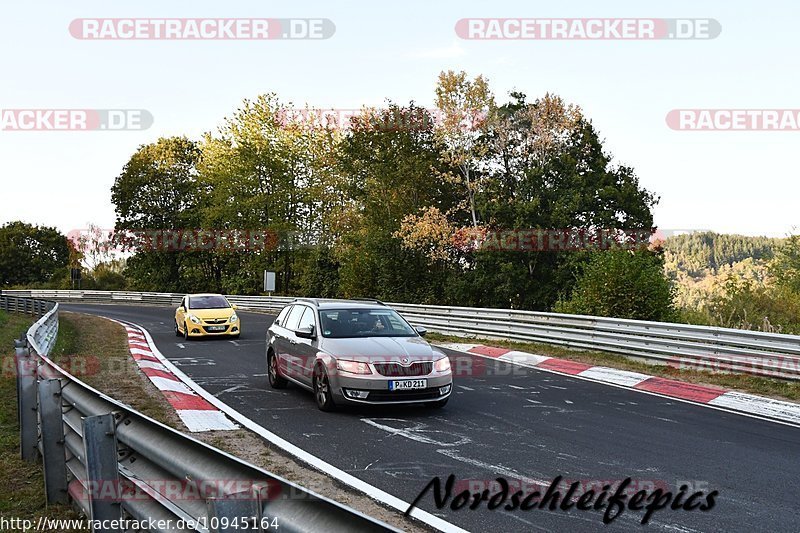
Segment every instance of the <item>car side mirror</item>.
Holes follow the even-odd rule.
[[[425,336],[427,332],[427,330],[425,327],[421,326],[416,326],[415,329],[420,336]]]
[[[308,339],[312,339],[316,338],[315,327],[312,325],[307,327],[296,330],[295,333],[298,337]]]
[[[179,306],[177,310],[177,311],[184,312],[185,312],[185,308],[183,306]]]
[[[238,305],[236,304],[231,304],[231,308],[234,310],[237,310],[238,309]]]

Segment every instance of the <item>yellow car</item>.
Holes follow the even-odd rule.
[[[241,327],[240,320],[235,311],[238,306],[229,302],[222,294],[191,294],[184,297],[175,313],[175,336],[182,336],[187,340],[194,337],[215,336],[231,336],[237,339],[241,333]]]

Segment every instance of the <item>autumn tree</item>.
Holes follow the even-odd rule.
[[[474,196],[480,187],[479,178],[476,171],[481,160],[486,156],[488,148],[481,138],[485,132],[494,109],[494,100],[487,81],[482,75],[470,80],[465,72],[448,71],[440,73],[435,91],[437,108],[441,113],[441,119],[435,131],[443,147],[442,156],[446,163],[458,170],[458,174],[453,181],[462,185],[467,201],[467,205],[473,226],[477,226],[479,220]]]

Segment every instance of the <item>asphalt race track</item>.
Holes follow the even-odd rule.
[[[559,474],[569,481],[610,481],[630,477],[644,489],[667,485],[671,490],[688,481],[699,491],[719,490],[715,508],[707,512],[663,509],[655,513],[646,527],[639,524],[644,512],[627,510],[609,526],[603,526],[602,511],[488,510],[485,502],[476,510],[437,510],[430,492],[418,506],[470,531],[563,531],[632,530],[686,533],[698,531],[800,531],[797,507],[800,494],[800,429],[668,399],[453,352],[470,370],[455,377],[455,394],[444,409],[408,408],[350,408],[329,414],[318,411],[311,394],[293,385],[282,391],[270,390],[266,377],[265,332],[273,316],[240,312],[244,333],[238,341],[216,339],[187,342],[173,335],[173,309],[155,307],[61,304],[62,310],[84,312],[135,322],[149,330],[161,352],[201,386],[255,422],[335,466],[404,500],[412,502],[432,477],[454,474],[458,480],[531,479],[548,483]]]

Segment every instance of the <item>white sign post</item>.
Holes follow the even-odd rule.
[[[271,297],[271,293],[275,291],[276,283],[276,273],[264,270],[264,292],[269,292]]]

